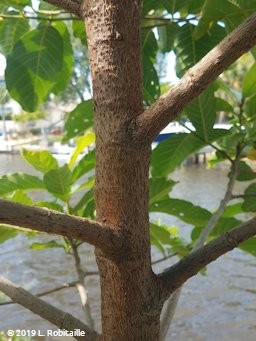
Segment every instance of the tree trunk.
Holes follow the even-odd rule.
[[[96,197],[98,218],[112,224],[123,231],[127,239],[125,247],[122,254],[117,255],[110,260],[98,250],[96,252],[99,269],[101,276],[102,310],[103,332],[104,340],[126,340],[130,339],[139,340],[157,340],[159,331],[159,320],[161,309],[159,298],[157,280],[151,269],[149,234],[148,230],[147,193],[148,189],[147,178],[147,166],[149,158],[149,152],[145,150],[137,151],[118,146],[110,146],[104,155],[98,150],[102,162],[97,167]]]
[[[159,336],[159,321],[162,304],[159,300],[159,288],[157,276],[152,272],[151,265],[148,208],[148,173],[151,150],[150,144],[146,145],[134,144],[127,128],[130,121],[144,110],[141,89],[140,34],[140,1],[120,0],[105,0],[99,1],[87,0],[84,4],[83,11],[85,19],[93,83],[94,114],[96,139],[96,169],[95,200],[98,220],[110,225],[114,228],[122,231],[126,238],[126,242],[122,253],[112,255],[111,257],[96,249],[97,261],[100,273],[102,304],[102,331],[104,340],[157,340]]]

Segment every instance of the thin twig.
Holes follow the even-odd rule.
[[[75,267],[77,272],[78,278],[78,280],[75,285],[77,289],[80,296],[81,301],[85,318],[85,322],[92,331],[94,328],[94,321],[92,317],[91,312],[88,296],[88,292],[85,286],[84,276],[84,272],[82,269],[81,265],[81,261],[78,250],[78,246],[74,240],[70,239],[69,240],[73,252],[73,256],[75,260]]]
[[[181,127],[182,126],[192,133],[199,139],[207,144],[212,147],[212,148],[220,153],[232,163],[230,164],[233,164],[233,160],[228,154],[226,151],[219,148],[215,145],[206,140],[200,135],[195,131],[188,127],[184,124],[180,122]]]
[[[203,245],[210,234],[216,225],[219,219],[223,213],[226,207],[230,200],[231,200],[236,178],[238,173],[238,166],[240,159],[240,148],[238,145],[237,150],[236,157],[232,165],[229,179],[226,191],[223,199],[222,199],[218,208],[215,212],[211,217],[208,223],[204,229],[202,230],[193,250],[195,250]]]
[[[163,21],[166,22],[177,23],[190,22],[196,20],[198,20],[198,18],[197,16],[186,18],[176,18],[172,17],[172,18],[163,17],[155,16],[150,16],[148,15],[144,17],[144,19],[149,20]]]
[[[36,16],[18,15],[9,15],[1,14],[0,17],[0,19],[6,20],[5,19],[11,20],[24,19],[32,20],[45,21],[55,22],[53,21],[62,21],[77,20],[81,20],[80,18],[73,16],[58,17],[48,16],[50,17],[42,16]]]
[[[151,262],[151,265],[155,265],[164,261],[173,257],[177,255],[177,253],[172,253],[174,254],[166,255],[163,257]]]
[[[68,288],[75,287],[77,282],[78,281],[73,281],[75,282],[65,283],[64,284],[59,286],[52,289],[50,289],[40,292],[34,295],[37,297],[42,297]],[[11,301],[6,301],[4,302],[0,302],[0,306],[14,304],[17,302]]]
[[[35,294],[35,296],[40,297],[42,297],[68,288],[76,287],[77,283],[77,281],[73,281],[71,282],[65,283],[61,285],[54,288],[45,290]],[[97,271],[84,271],[83,273],[84,277],[91,276],[99,276],[99,272]],[[13,304],[17,303],[13,301],[6,301],[4,302],[0,302],[0,306],[12,304]]]
[[[57,308],[37,297],[33,295],[24,289],[13,283],[7,279],[1,276],[0,279],[0,290],[14,301],[19,304],[36,314],[40,316],[44,319],[55,325],[60,329],[64,329],[68,331],[73,331],[78,330],[83,331],[86,335],[75,337],[79,340],[84,340],[91,341],[97,339],[98,335],[95,331],[91,331],[89,327],[73,316]]]

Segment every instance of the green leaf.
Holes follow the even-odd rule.
[[[250,51],[252,55],[254,58],[255,60],[256,58],[256,47],[253,47]]]
[[[251,118],[255,118],[256,116],[256,95],[255,95],[251,97],[246,101],[244,110],[247,116],[247,117]]]
[[[67,142],[68,140],[72,138],[80,135],[93,126],[93,109],[92,102],[90,99],[79,104],[74,110],[70,112],[67,119],[65,123],[65,130],[66,134],[63,138],[63,142]]]
[[[244,97],[248,97],[252,95],[255,95],[256,91],[256,63],[254,63],[245,76],[243,81],[242,88],[242,93]]]
[[[151,244],[158,248],[161,253],[166,254],[166,251],[175,253],[178,257],[183,257],[191,250],[190,245],[186,243],[183,239],[178,237],[177,235],[178,231],[176,227],[172,227],[170,228],[164,225],[150,223],[150,234]]]
[[[227,102],[227,101],[223,99],[218,97],[217,99],[216,97],[216,111],[218,112],[222,111],[229,112],[233,112],[234,110],[231,104]]]
[[[209,141],[209,135],[213,128],[214,124],[216,120],[216,105],[213,88],[211,86],[206,90],[186,107],[185,112],[188,116],[196,130],[197,134],[202,137],[205,141]]]
[[[45,173],[49,171],[50,170],[58,168],[58,163],[57,161],[50,152],[46,150],[40,151],[32,151],[24,149],[22,151],[22,155],[25,160],[37,170],[43,173]]]
[[[1,13],[5,14],[7,11],[9,7],[8,4],[4,3],[1,3],[0,6],[0,13]]]
[[[145,101],[147,104],[151,103],[157,99],[159,97],[160,93],[160,88],[158,75],[153,63],[152,63],[150,59],[143,55],[143,97]]]
[[[147,14],[147,13],[152,11],[155,10],[163,10],[163,8],[162,1],[148,0],[147,1],[143,1],[142,14],[143,16]]]
[[[240,249],[255,256],[256,256],[256,237],[253,237],[248,240],[240,244],[239,247]]]
[[[52,11],[50,12],[54,11],[59,12],[62,10],[59,7],[55,6],[44,1],[40,1],[39,6],[39,10],[42,11]]]
[[[232,205],[226,206],[224,213],[223,212],[222,217],[233,217],[241,213],[242,213],[242,203],[240,202],[237,203]]]
[[[29,0],[1,0],[5,3],[10,7],[10,6],[18,9],[22,9],[27,6],[31,5],[31,1]]]
[[[67,164],[63,165],[65,166],[55,169],[53,169],[47,172],[44,176],[44,182],[46,187],[48,191],[56,197],[66,202],[69,200],[70,195],[71,175],[72,177],[71,172]]]
[[[86,206],[89,202],[94,201],[94,192],[92,188],[90,190],[85,193],[75,206],[73,211],[77,214],[79,210],[80,210]]]
[[[19,230],[5,225],[0,225],[0,244],[1,244],[10,239],[16,237],[16,236],[19,232]]]
[[[158,44],[159,48],[162,53],[170,52],[173,49],[174,41],[175,36],[178,29],[177,25],[174,23],[170,24],[172,25],[164,26],[160,26],[156,29],[158,29],[159,40],[158,38]]]
[[[153,150],[151,163],[153,176],[166,176],[170,173],[185,159],[192,153],[202,148],[205,144],[200,140],[193,134],[179,133],[171,136],[167,139],[159,143],[155,149]]]
[[[79,155],[89,146],[93,143],[95,142],[95,135],[94,133],[89,131],[85,135],[78,138],[76,142],[76,147],[73,153],[69,162],[69,167],[72,168]]]
[[[206,0],[190,0],[188,3],[188,13],[193,14],[197,14],[201,12],[203,5],[205,1]]]
[[[165,9],[170,13],[174,14],[175,13],[182,10],[187,7],[188,0],[161,0]]]
[[[238,165],[238,176],[237,174],[236,180],[241,181],[245,181],[254,180],[256,178],[256,174],[246,162],[242,161],[240,161]]]
[[[216,152],[213,152],[207,160],[207,167],[210,169],[215,167],[218,163],[222,162],[227,159],[226,158],[221,152],[218,151],[214,151]]]
[[[234,228],[242,223],[241,221],[233,217],[221,217],[217,223],[211,234],[211,236],[215,236],[215,237],[219,236],[228,231]]]
[[[155,149],[153,150],[151,163],[153,176],[166,176],[170,173],[183,161],[191,154],[199,150],[208,144],[207,143],[198,138],[194,133],[186,134],[188,133],[181,133],[172,135],[167,139],[159,143]],[[208,137],[210,143],[215,141],[224,136],[227,136],[230,132],[224,129],[213,129]]]
[[[175,37],[174,48],[175,53],[177,58],[176,61],[176,70],[178,77],[183,76],[186,71],[190,68],[198,61],[209,51],[214,47],[224,38],[225,34],[224,28],[218,25],[213,25],[209,31],[204,36],[197,40],[195,40],[194,35],[195,26],[191,24],[186,24],[180,27]]]
[[[85,183],[79,184],[76,183],[72,185],[71,190],[72,195],[82,190],[87,190],[85,189],[92,188],[94,186],[95,180],[94,176],[87,178]]]
[[[170,13],[173,14],[177,12],[182,10],[185,7],[187,7],[187,0],[157,0],[159,1],[151,0],[146,0],[148,1],[143,1],[143,5],[142,14],[145,15],[149,12],[155,11],[158,13],[163,11],[166,10]]]
[[[256,183],[252,183],[254,184],[249,185],[245,191],[244,193],[245,195],[244,201],[242,205],[242,209],[246,212],[256,212]]]
[[[20,38],[24,34],[29,31],[30,28],[28,20],[21,18],[19,19],[14,19],[16,20],[11,19],[7,20],[0,20],[0,53],[4,54],[6,56],[12,51],[13,47],[15,44]],[[8,12],[8,15],[17,14],[16,12]]]
[[[95,168],[95,149],[84,156],[75,167],[72,173],[72,183],[76,182],[80,177],[91,171]]]
[[[3,196],[11,193],[17,190],[28,190],[41,189],[45,189],[45,186],[42,180],[41,180],[35,176],[30,175],[22,173],[12,173],[14,174],[5,175],[0,177],[0,195]]]
[[[63,42],[63,64],[62,69],[58,77],[58,79],[55,85],[53,86],[52,91],[55,95],[66,89],[72,75],[74,63],[73,47],[72,47],[70,35],[67,25],[63,22],[57,21],[59,22],[54,22],[52,25],[59,33],[62,38]]]
[[[83,217],[94,219],[96,218],[96,213],[95,202],[96,201],[92,200],[88,202],[83,211],[82,214]]]
[[[153,101],[160,96],[160,89],[159,80],[154,64],[156,61],[156,56],[158,49],[157,41],[154,34],[151,30],[147,30],[145,34],[143,34],[142,39],[142,50],[143,72],[143,86],[144,100],[148,103]]]
[[[158,250],[164,254],[165,252],[166,245],[170,245],[171,240],[170,238],[170,234],[167,229],[163,226],[156,225],[151,223],[150,226],[150,236],[151,244],[158,248]]]
[[[55,202],[45,201],[39,201],[41,202],[37,202],[36,205],[37,206],[46,208],[61,212],[65,211],[63,210],[63,206]]]
[[[73,20],[72,25],[74,37],[80,39],[82,44],[85,45],[87,45],[87,42],[85,30],[85,26],[83,21]]]
[[[20,190],[16,190],[18,191],[15,191],[12,197],[7,199],[9,200],[20,203],[26,205],[31,206],[33,205],[33,201],[32,200],[27,194]]]
[[[226,232],[234,228],[240,224],[242,222],[241,221],[233,217],[221,217],[214,228],[208,239],[212,239],[212,237],[216,237],[221,235]],[[197,240],[200,235],[200,234],[205,226],[201,225],[203,226],[197,226],[192,230],[191,237],[193,241]]]
[[[173,180],[162,177],[161,178],[153,177],[155,178],[150,178],[150,199],[149,204],[152,205],[153,203],[158,201],[162,199],[168,195],[171,191],[174,186],[177,182],[173,181]]]
[[[195,34],[197,39],[204,35],[208,30],[212,23],[223,20],[228,31],[232,30],[236,27],[243,21],[244,21],[249,14],[254,12],[256,4],[255,0],[244,1],[242,0],[225,0],[221,1],[217,0],[206,0],[202,9],[201,17],[196,29]]]
[[[31,244],[29,248],[33,250],[39,251],[37,250],[43,250],[49,248],[61,248],[64,246],[58,243],[54,240],[51,240],[51,241],[44,243],[35,242]]]
[[[150,212],[159,212],[164,213],[178,217],[181,220],[191,225],[204,226],[206,225],[212,214],[207,210],[199,206],[195,206],[190,202],[180,199],[168,198],[169,199],[162,200],[158,202],[153,203],[150,207]]]
[[[44,102],[57,81],[63,66],[63,41],[61,36],[57,30],[48,24],[40,24],[37,29],[35,29],[23,35],[15,45],[11,53],[7,59],[7,66],[5,75],[7,87],[12,97],[19,102],[25,111],[32,112],[37,110],[40,104]]]

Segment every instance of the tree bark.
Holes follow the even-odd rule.
[[[43,0],[55,6],[56,6],[60,7],[69,12],[76,15],[76,16],[81,17],[81,4],[83,0]]]
[[[95,196],[97,219],[101,222],[122,230],[125,235],[127,251],[122,257],[117,256],[109,259],[104,252],[96,248],[96,256],[100,274],[102,306],[102,332],[104,340],[157,340],[159,333],[159,319],[162,304],[159,300],[159,292],[158,279],[153,273],[151,267],[148,208],[148,173],[151,151],[150,144],[138,145],[133,144],[127,136],[127,123],[143,111],[141,84],[140,37],[140,13],[141,1],[132,1],[104,0],[98,1],[86,0],[83,7],[88,43],[93,85],[94,113],[96,140],[96,171]]]
[[[115,254],[119,252],[123,252],[122,247],[124,240],[122,233],[117,230],[113,230],[110,226],[88,219],[80,217],[69,215],[45,208],[35,207],[29,206],[6,200],[0,199],[0,223],[4,223],[47,233],[51,234],[55,234],[84,241],[105,250],[105,252],[111,254],[115,248]]]
[[[151,265],[148,207],[148,175],[152,140],[191,100],[197,96],[228,66],[256,43],[255,25],[256,19],[255,14],[232,35],[225,40],[189,71],[179,84],[157,100],[151,107],[144,111],[143,106],[141,79],[140,39],[141,0],[84,0],[81,5],[81,0],[46,0],[50,3],[59,5],[84,19],[86,28],[93,84],[94,116],[96,139],[96,167],[95,198],[98,222],[73,217],[2,201],[0,221],[32,228],[50,233],[56,233],[72,238],[77,238],[90,243],[96,246],[96,257],[100,274],[102,305],[102,340],[137,340],[159,340],[159,321],[163,303],[171,293],[202,268],[221,255],[235,247],[241,242],[256,234],[256,218],[223,235],[207,245],[193,252],[162,274],[157,276],[153,273]],[[9,290],[13,285],[3,280],[0,289],[15,300],[36,313],[44,306],[37,300],[37,309],[32,310],[31,306],[24,298],[29,296],[18,288]],[[54,312],[52,320],[58,326],[58,312]],[[10,206],[17,209],[10,213]],[[92,332],[92,338],[96,337]]]

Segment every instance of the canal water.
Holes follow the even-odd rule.
[[[256,258],[235,249],[207,267],[207,276],[198,275],[189,280],[184,286],[171,330],[166,340],[185,341],[256,341]],[[76,280],[76,275],[74,270],[73,259],[70,255],[66,255],[62,249],[51,249],[35,251],[29,249],[29,244],[39,238],[29,239],[20,234],[15,239],[0,245],[0,274],[19,284],[34,293],[40,292]],[[227,167],[220,167],[210,170],[206,170],[205,165],[191,165],[185,167],[181,167],[174,174],[174,179],[180,182],[173,191],[173,196],[189,200],[210,210],[215,209],[223,195],[227,181]],[[10,329],[38,329],[43,332],[49,329],[53,330],[57,328],[21,307],[17,305],[0,306],[0,330],[6,331]],[[83,315],[79,305],[79,298],[75,288],[60,291],[44,297],[45,300],[81,319]],[[33,173],[33,169],[29,166],[17,155],[0,155],[0,175],[7,172],[24,171]],[[92,312],[97,327],[100,328],[99,324],[100,308],[98,276],[89,276],[86,280]],[[87,270],[96,270],[93,250],[90,246],[84,244],[81,248],[81,256]],[[163,215],[154,217],[169,225],[176,225],[181,228],[185,236],[189,235],[190,227],[180,223],[177,219]],[[156,273],[170,265],[170,261],[165,261],[155,268]],[[235,190],[239,194],[245,185],[240,183]],[[160,255],[153,249],[153,259],[157,259]],[[54,237],[42,236],[43,240],[50,240]]]

